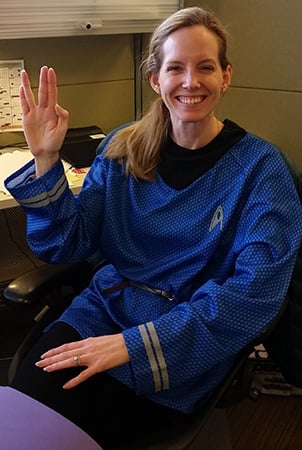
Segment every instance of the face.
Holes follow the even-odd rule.
[[[229,86],[231,79],[231,66],[223,71],[220,65],[218,53],[219,45],[216,35],[203,26],[195,25],[180,29],[170,34],[163,45],[162,51],[163,59],[159,73],[150,75],[150,83],[153,89],[160,94],[170,113],[172,128],[179,127],[186,123],[196,122],[204,125],[214,117],[214,111],[220,99],[221,95]]]

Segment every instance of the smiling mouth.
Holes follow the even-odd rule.
[[[184,104],[188,104],[190,105],[202,103],[205,99],[206,97],[207,96],[186,97],[188,96],[181,96],[177,97],[180,102]]]

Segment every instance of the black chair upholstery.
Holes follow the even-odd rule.
[[[296,387],[302,387],[302,289],[302,244],[301,244],[288,292],[288,298],[287,307],[282,317],[266,341],[265,347],[270,357],[274,361],[287,382]],[[288,155],[284,152],[280,151],[280,153],[287,165],[292,176],[302,205],[302,175]]]

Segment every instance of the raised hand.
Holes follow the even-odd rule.
[[[67,130],[69,113],[57,104],[57,86],[56,75],[54,69],[43,66],[40,71],[40,75],[38,93],[38,102],[36,103],[34,95],[32,91],[28,75],[25,70],[21,72],[21,77],[20,98],[23,117],[23,126],[26,139],[31,152],[35,158],[36,164],[36,174],[39,176],[51,167],[59,159],[59,151],[62,145]]]

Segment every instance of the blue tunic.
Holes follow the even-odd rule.
[[[105,158],[101,153],[95,160],[85,180],[81,193],[75,197],[69,189],[61,162],[57,162],[46,174],[29,183],[28,178],[35,171],[32,161],[7,179],[6,186],[27,212],[28,243],[39,258],[49,262],[77,262],[98,251],[111,263],[95,275],[89,287],[76,298],[61,318],[75,328],[84,337],[123,332],[131,362],[108,371],[136,392],[164,405],[186,412],[194,411],[200,399],[207,395],[222,380],[238,351],[262,331],[276,315],[285,296],[302,236],[302,212],[298,196],[286,165],[274,146],[248,133],[218,160],[213,167],[187,187],[176,190],[166,184],[157,172],[155,181],[146,182],[125,176],[123,166],[115,160]],[[173,293],[173,301],[133,286],[107,293],[102,290],[120,282],[125,278]]]

